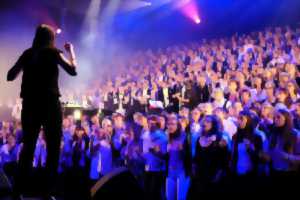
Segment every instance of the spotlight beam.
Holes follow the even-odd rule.
[[[121,7],[121,11],[125,12],[129,12],[135,10],[145,7],[150,6],[152,6],[152,3],[150,2],[138,0],[133,0],[129,1],[124,1],[124,2]]]
[[[199,24],[201,23],[201,19],[200,18],[199,13],[196,2],[195,0],[182,0],[186,2],[185,3],[180,9],[180,10],[184,16],[185,16],[193,21],[194,23]]]
[[[89,7],[88,7],[84,21],[83,29],[82,38],[83,43],[87,46],[91,46],[94,42],[95,38],[95,35],[97,31],[97,25],[100,9],[101,4],[101,0],[91,0]]]

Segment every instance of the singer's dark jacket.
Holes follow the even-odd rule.
[[[47,175],[44,182],[50,185],[49,186],[54,184],[59,162],[61,137],[62,131],[62,111],[59,99],[60,94],[58,85],[59,65],[70,75],[76,75],[75,67],[71,66],[60,54],[61,51],[54,48],[47,48],[31,49],[25,50],[16,63],[9,71],[7,75],[7,81],[13,81],[21,71],[23,71],[21,91],[21,98],[23,99],[21,116],[22,122],[23,136],[22,141],[23,145],[22,150],[20,153],[18,165],[18,172],[16,176],[16,190],[22,192],[26,192],[25,186],[28,185],[28,181],[30,177],[35,146],[41,127],[43,128],[47,145],[47,159],[46,163]]]
[[[39,98],[46,98],[51,97],[58,98],[60,95],[58,84],[58,79],[59,73],[58,64],[60,64],[65,71],[69,74],[73,76],[77,75],[75,68],[63,62],[59,55],[61,51],[55,48],[45,48],[37,50],[29,49],[25,50],[16,63],[9,71],[7,75],[7,80],[10,81],[14,80],[21,71],[23,71],[22,83],[20,96],[24,99]]]

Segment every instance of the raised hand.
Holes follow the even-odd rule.
[[[73,49],[74,48],[72,43],[66,42],[64,45],[65,50],[69,53],[71,53],[71,52]]]

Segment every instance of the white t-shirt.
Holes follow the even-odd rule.
[[[226,118],[228,119],[224,119],[223,122],[223,128],[225,132],[227,132],[231,139],[232,139],[232,137],[236,134],[237,130],[237,126],[236,125],[232,120],[231,118]]]

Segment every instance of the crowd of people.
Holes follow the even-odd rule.
[[[138,52],[120,66],[119,74],[93,85],[81,94],[69,92],[63,97],[68,104],[79,103],[84,107],[96,107],[100,111],[93,116],[82,115],[81,119],[76,119],[71,115],[64,115],[61,145],[60,162],[58,172],[63,173],[72,170],[89,184],[108,174],[117,167],[126,166],[136,176],[148,199],[191,199],[199,197],[202,193],[213,192],[241,192],[262,191],[269,187],[274,191],[282,191],[283,187],[291,191],[296,188],[295,184],[300,176],[300,30],[287,27],[277,27],[258,32],[225,38],[169,47],[164,50]],[[17,119],[14,123],[2,121],[0,129],[0,166],[12,176],[22,144],[22,127]],[[34,153],[33,167],[39,168],[45,166],[47,151],[42,129]],[[19,116],[17,110],[21,110],[20,103],[15,107],[14,115]]]

